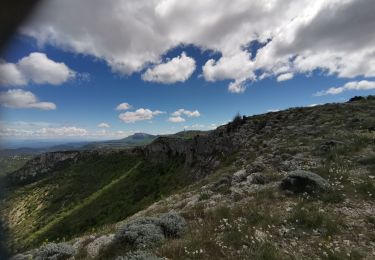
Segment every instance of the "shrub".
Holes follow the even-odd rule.
[[[167,237],[179,237],[186,231],[187,227],[186,221],[181,216],[174,212],[164,214],[159,217],[161,218],[151,217],[141,218],[130,222],[121,227],[118,231],[115,236],[116,241],[124,243],[133,247],[137,249],[151,248],[163,241]]]
[[[124,242],[129,245],[133,246],[135,248],[150,248],[156,245],[165,239],[163,231],[159,224],[159,219],[155,218],[142,218],[128,223],[121,227],[115,236],[115,239],[120,242]]]
[[[158,257],[155,255],[149,252],[145,251],[134,251],[136,252],[131,252],[124,256],[117,257],[116,260],[162,260],[163,258]]]
[[[361,96],[355,96],[351,98],[350,97],[349,102],[353,102],[363,100],[367,99],[366,98]]]
[[[57,243],[59,244],[54,243],[50,243],[41,247],[37,252],[35,256],[35,260],[44,260],[49,259],[54,260],[67,259],[73,256],[77,253],[75,249],[70,245],[66,243]]]
[[[180,237],[185,233],[187,228],[187,224],[184,218],[179,215],[175,212],[171,212],[165,214],[160,217],[160,225],[162,228],[166,237]]]

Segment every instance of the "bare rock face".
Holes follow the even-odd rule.
[[[280,185],[283,190],[287,190],[296,193],[301,193],[305,192],[310,193],[314,193],[322,191],[326,191],[330,189],[330,184],[325,179],[318,175],[312,172],[301,170],[297,170],[291,172],[282,180]]]
[[[8,177],[11,184],[19,185],[20,184],[27,184],[35,181],[41,178],[49,172],[64,166],[69,163],[73,163],[79,159],[80,153],[76,151],[72,152],[55,152],[45,153],[35,157],[26,163],[25,166],[11,174]]]
[[[241,140],[236,141],[236,140],[232,133],[227,133],[224,129],[220,129],[205,135],[198,135],[190,139],[186,139],[166,137],[160,137],[150,144],[142,148],[138,148],[138,153],[143,155],[147,160],[156,161],[163,161],[175,157],[184,158],[185,166],[189,168],[199,169],[194,172],[194,178],[199,179],[206,176],[212,169],[218,166],[218,162],[239,149]]]

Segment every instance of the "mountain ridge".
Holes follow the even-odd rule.
[[[9,235],[18,241],[17,250],[23,251],[40,245],[44,239],[61,241],[63,236],[72,244],[79,240],[90,239],[82,235],[87,232],[97,238],[113,234],[122,222],[173,210],[181,213],[188,222],[188,233],[180,239],[163,243],[152,250],[156,255],[176,259],[186,259],[199,244],[204,252],[197,259],[222,259],[229,255],[234,259],[243,259],[244,255],[273,253],[275,259],[286,258],[293,251],[292,257],[303,258],[325,258],[324,252],[344,260],[347,254],[356,255],[359,247],[362,254],[371,255],[371,236],[368,232],[374,224],[366,217],[374,210],[374,202],[371,197],[374,193],[375,147],[374,125],[375,99],[371,96],[361,99],[354,99],[346,103],[324,105],[306,108],[296,108],[248,117],[236,117],[233,121],[210,132],[199,133],[188,138],[161,136],[148,145],[115,151],[77,151],[63,163],[59,160],[46,171],[38,170],[39,162],[47,161],[40,156],[9,176],[16,178],[15,192],[11,191],[2,214],[7,221]],[[279,188],[285,177],[294,178],[313,178],[314,174],[326,179],[332,190],[311,196],[289,193]],[[67,215],[62,219],[53,220],[76,205],[75,200],[86,198],[121,176],[137,162],[141,162],[137,170],[97,198],[95,202],[84,206],[77,214]],[[329,236],[338,241],[342,254],[324,249],[318,250],[319,244],[325,244]],[[364,235],[355,242],[347,231],[346,226]],[[37,232],[50,223],[54,223],[41,235],[37,235],[30,241],[24,239]],[[24,183],[16,181],[25,174],[40,177]],[[223,219],[242,231],[227,229]],[[200,233],[206,241],[194,236],[194,232],[206,232],[210,237]],[[258,242],[247,244],[245,236],[252,237]],[[293,249],[295,244],[304,249],[303,253]],[[287,175],[297,170],[305,170],[313,173],[295,173]],[[24,226],[31,227],[31,232],[25,235]],[[351,246],[344,246],[344,240],[350,240]],[[216,238],[228,248],[218,246]],[[310,215],[305,215],[303,208],[309,209]],[[100,231],[90,230],[108,225]],[[199,219],[208,224],[201,227]],[[21,207],[27,202],[30,206],[25,209]],[[86,247],[77,248],[84,254]],[[65,194],[76,194],[71,198],[67,198]],[[349,208],[356,208],[356,215],[352,212]],[[360,219],[360,226],[354,223]],[[41,169],[49,168],[45,164]],[[295,240],[296,235],[301,241]]]

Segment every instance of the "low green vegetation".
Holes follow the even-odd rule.
[[[12,225],[11,234],[18,243],[12,247],[16,250],[36,246],[45,241],[63,241],[72,237],[95,229],[107,224],[111,224],[124,219],[174,191],[186,185],[188,181],[183,173],[181,166],[183,162],[180,158],[173,158],[166,162],[144,162],[138,158],[124,157],[119,153],[114,152],[99,158],[91,158],[55,173],[51,177],[30,185],[21,188],[11,195],[6,204],[8,211],[23,215],[22,218],[17,217],[16,221],[23,220]]]
[[[22,167],[30,158],[31,160],[31,156],[25,156],[21,155],[19,156],[12,156],[0,157],[0,177],[4,176],[9,173],[13,172],[18,169]]]

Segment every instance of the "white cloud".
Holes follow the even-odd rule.
[[[338,87],[332,87],[326,90],[315,93],[315,96],[332,95],[336,95],[346,91],[357,90],[357,91],[362,90],[370,90],[375,89],[375,81],[371,81],[363,80],[361,81],[355,81],[349,82],[342,86]]]
[[[103,122],[99,124],[98,123],[97,127],[102,128],[110,128],[110,125],[107,123]]]
[[[198,117],[200,116],[200,112],[197,110],[192,111],[184,109],[180,109],[176,111],[171,114],[173,116],[177,117],[183,115],[185,115],[189,117]]]
[[[119,104],[116,108],[116,110],[127,110],[133,107],[129,104],[125,102],[126,103],[123,103]]]
[[[277,77],[277,81],[279,82],[289,80],[293,78],[294,76],[294,74],[292,73],[283,73],[285,74],[281,74]]]
[[[254,67],[254,62],[250,58],[250,54],[245,51],[241,51],[229,56],[222,56],[217,62],[213,59],[208,60],[202,68],[204,78],[208,81],[214,82],[218,80],[233,79],[234,81],[229,84],[228,90],[233,93],[240,93],[244,92],[246,88],[245,83],[246,80],[255,80],[255,75],[253,71]]]
[[[243,93],[246,89],[246,84],[245,80],[235,80],[235,81],[230,83],[228,87],[228,91],[232,93]]]
[[[169,117],[168,121],[171,122],[176,123],[185,122],[185,119],[180,116],[171,116],[173,117]]]
[[[0,63],[0,85],[7,86],[21,86],[26,85],[29,81],[37,84],[47,84],[58,85],[63,83],[75,77],[76,73],[70,69],[63,63],[56,62],[48,58],[45,53],[34,52],[21,59],[16,63]]]
[[[74,138],[85,139],[100,139],[123,138],[133,133],[119,130],[115,131],[110,131],[103,129],[99,131],[91,130],[81,127],[70,125],[62,125],[54,123],[40,122],[25,122],[21,121],[13,122],[0,121],[0,138],[15,139],[60,139],[70,139]]]
[[[137,121],[150,120],[155,116],[165,113],[163,112],[158,110],[152,111],[149,109],[140,108],[133,112],[128,112],[122,113],[119,115],[119,119],[126,123],[133,123]]]
[[[21,31],[25,34],[36,38],[41,44],[48,43],[73,52],[87,54],[106,61],[112,70],[127,74],[147,69],[149,64],[159,64],[163,54],[177,46],[192,44],[204,50],[213,50],[222,56],[217,60],[209,59],[203,67],[203,76],[207,81],[232,80],[229,90],[238,94],[245,90],[247,81],[258,80],[255,72],[259,71],[263,76],[258,79],[290,73],[310,73],[317,69],[342,77],[351,78],[358,76],[375,77],[375,47],[374,20],[375,6],[372,0],[287,0],[255,1],[233,0],[216,1],[212,0],[145,0],[131,1],[111,0],[105,1],[93,0],[69,1],[51,0],[45,2]],[[252,57],[248,46],[253,40],[265,44]],[[169,72],[162,71],[160,78],[172,82]],[[96,19],[96,17],[106,17],[106,19]]]
[[[52,110],[56,109],[56,105],[54,103],[48,102],[40,102],[38,99],[32,92],[26,91],[19,89],[13,89],[5,92],[1,92],[0,95],[0,104],[5,107],[14,108],[35,108],[43,110]]]
[[[142,75],[142,79],[146,81],[157,82],[167,84],[172,84],[178,82],[183,82],[187,80],[191,76],[195,69],[195,61],[193,58],[189,57],[183,52],[181,56],[175,57],[165,63],[159,64],[151,68],[148,68],[146,72]]]
[[[268,109],[267,112],[278,112],[281,110],[279,109]]]
[[[0,85],[3,86],[21,86],[26,85],[27,81],[24,76],[19,70],[16,65],[17,64],[9,63],[0,63]]]

